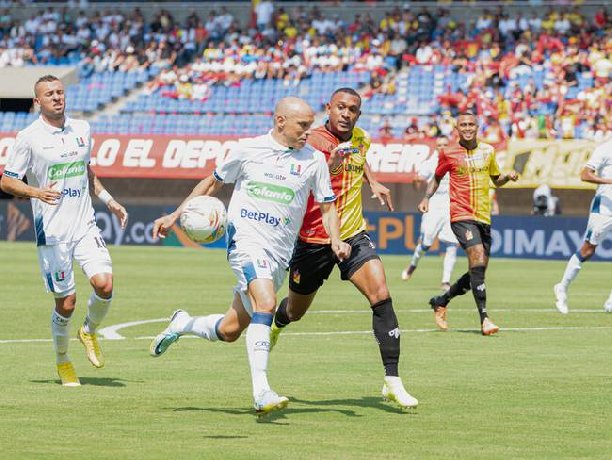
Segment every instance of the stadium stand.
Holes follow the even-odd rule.
[[[577,8],[535,9],[532,15],[483,8],[475,21],[459,20],[449,9],[393,8],[376,21],[371,14],[356,14],[352,21],[322,14],[318,7],[307,8],[302,3],[289,12],[282,6],[270,11],[270,2],[263,2],[257,27],[249,26],[247,17],[237,21],[225,7],[203,19],[194,11],[179,22],[163,8],[148,21],[138,7],[127,14],[95,11],[89,14],[47,8],[23,21],[9,19],[1,29],[0,65],[73,64],[80,66],[81,83],[67,87],[69,110],[89,115],[94,131],[108,133],[229,134],[251,135],[265,129],[275,101],[285,95],[300,95],[319,111],[332,90],[341,86],[357,87],[366,99],[361,125],[376,136],[409,139],[445,133],[449,116],[467,108],[478,112],[485,124],[484,131],[494,137],[602,139],[612,128],[610,113],[610,20],[604,8],[587,17]],[[23,128],[33,117],[22,113],[4,113],[0,115],[0,129],[7,132]],[[104,113],[104,108],[119,101],[119,113]],[[138,97],[124,97],[139,92]]]

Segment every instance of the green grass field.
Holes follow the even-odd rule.
[[[118,330],[126,339],[101,341],[108,361],[104,369],[96,370],[87,362],[80,343],[71,341],[71,355],[83,384],[80,388],[62,388],[56,375],[49,326],[52,299],[43,292],[34,245],[2,243],[0,272],[3,326],[0,335],[1,384],[0,409],[0,458],[273,458],[609,458],[612,454],[612,314],[603,313],[602,305],[609,293],[612,270],[610,263],[587,263],[570,291],[570,314],[562,317],[553,307],[552,286],[561,276],[565,263],[492,259],[487,280],[490,315],[503,329],[496,337],[481,337],[471,294],[455,300],[449,309],[450,332],[435,332],[427,301],[438,290],[441,267],[440,257],[426,257],[409,284],[398,279],[406,258],[384,257],[394,303],[403,333],[400,371],[408,390],[420,400],[418,410],[404,413],[381,400],[382,368],[377,347],[369,330],[372,319],[366,302],[350,284],[339,281],[337,271],[320,292],[311,312],[283,334],[271,357],[270,380],[274,389],[292,400],[286,411],[259,422],[251,409],[250,382],[244,339],[233,344],[209,343],[200,339],[183,339],[158,360],[148,356],[149,338],[166,326],[164,322],[142,324]],[[168,317],[178,305],[193,314],[223,312],[230,300],[233,278],[222,251],[202,251],[179,248],[112,247],[116,296],[104,326]],[[72,324],[74,334],[85,314],[89,286],[77,267],[80,302]],[[460,258],[454,274],[466,269],[466,260]]]

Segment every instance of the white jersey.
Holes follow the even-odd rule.
[[[433,196],[429,199],[429,205],[430,211],[436,212],[440,212],[449,214],[449,220],[450,218],[450,199],[449,195],[450,183],[450,175],[446,174],[440,182],[438,188]],[[438,161],[438,151],[436,150],[432,156],[424,163],[419,171],[419,176],[423,177],[428,183],[434,176]]]
[[[593,152],[590,158],[585,165],[586,167],[594,170],[599,177],[606,179],[612,179],[612,139],[598,146]],[[612,184],[600,184],[597,188],[591,207],[591,213],[598,213],[603,215],[612,216]]]
[[[306,144],[301,150],[290,149],[279,144],[269,134],[241,140],[221,165],[216,168],[214,175],[216,179],[225,183],[236,183],[228,209],[228,253],[234,248],[242,250],[255,249],[263,249],[269,253],[271,257],[286,267],[290,259],[296,239],[304,217],[307,200],[311,192],[318,203],[335,201],[331,185],[328,167],[323,154]]]
[[[53,127],[40,118],[17,134],[15,144],[9,156],[4,172],[6,176],[21,179],[26,175],[30,186],[43,187],[55,182],[54,189],[60,191],[62,195],[56,205],[49,205],[37,199],[31,199],[37,246],[53,245],[77,241],[84,237],[95,224],[94,212],[89,191],[88,170],[90,159],[90,126],[86,121],[66,118],[63,129]]]

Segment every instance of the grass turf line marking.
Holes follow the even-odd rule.
[[[553,326],[551,327],[527,327],[523,328],[517,327],[505,327],[500,329],[500,332],[506,331],[525,332],[551,331],[566,330],[611,330],[612,326]],[[314,332],[285,332],[282,336],[320,336],[343,335],[355,335],[372,334],[371,330],[365,331],[342,331]],[[52,339],[9,339],[5,340],[0,340],[0,344],[40,343],[52,342]],[[401,329],[401,333],[418,333],[439,332],[438,328],[424,328],[420,329]],[[119,336],[121,338],[103,338],[106,340],[152,340],[155,336],[141,336],[130,338]],[[448,332],[479,332],[481,329],[471,328],[451,328]],[[199,337],[190,335],[180,337],[183,339],[199,339]],[[167,321],[166,318],[161,320],[145,320],[148,323]],[[77,338],[72,338],[71,341],[77,341]],[[135,323],[142,324],[142,322],[136,322]]]

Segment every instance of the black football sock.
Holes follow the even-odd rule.
[[[372,321],[373,333],[378,344],[385,371],[385,376],[398,376],[398,367],[400,352],[400,332],[397,319],[394,311],[391,297],[376,304],[371,306],[373,314]]]
[[[282,328],[289,324],[291,321],[288,316],[286,309],[288,302],[288,298],[284,298],[280,303],[276,311],[274,318],[274,322],[277,327]]]
[[[480,317],[481,324],[487,317],[486,302],[485,273],[487,267],[483,266],[477,266],[470,269],[470,282],[472,287],[472,291]]]
[[[468,272],[461,276],[456,282],[452,284],[448,291],[434,298],[435,299],[434,305],[447,305],[450,301],[453,298],[460,295],[463,295],[470,290],[470,273]]]

